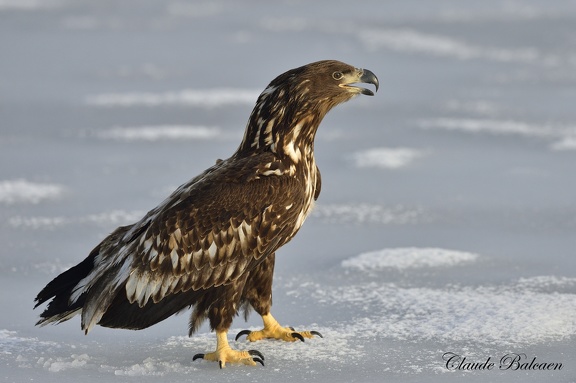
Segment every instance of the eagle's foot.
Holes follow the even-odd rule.
[[[226,332],[217,332],[217,347],[216,351],[204,354],[195,354],[192,360],[201,359],[218,362],[221,369],[225,367],[227,363],[241,363],[246,365],[255,366],[257,362],[264,366],[264,356],[258,350],[241,351],[233,350],[228,344],[226,336]]]
[[[315,336],[323,337],[318,331],[295,331],[295,329],[291,327],[283,327],[273,318],[271,314],[266,314],[262,316],[264,324],[264,329],[257,331],[243,330],[238,333],[235,339],[236,341],[242,336],[247,334],[247,340],[252,342],[264,339],[277,339],[285,341],[293,342],[297,340],[303,341],[307,338],[312,338]]]
[[[247,365],[255,366],[257,362],[264,366],[264,356],[257,350],[242,351],[232,350],[228,345],[228,347],[220,349],[210,353],[204,354],[194,354],[193,361],[199,358],[210,361],[217,361],[221,369],[225,367],[226,363],[241,363]]]

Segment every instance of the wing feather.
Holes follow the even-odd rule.
[[[232,169],[224,166],[203,177],[202,181],[187,188],[181,187],[178,195],[173,194],[172,198],[179,201],[164,203],[168,208],[156,212],[152,222],[137,241],[139,245],[131,255],[132,270],[125,284],[126,293],[130,302],[136,302],[142,307],[151,299],[158,302],[172,295],[191,290],[206,289],[230,283],[255,266],[263,256],[270,254],[290,239],[295,230],[288,222],[297,222],[296,217],[302,209],[304,198],[301,194],[302,186],[295,177],[258,177],[246,182],[239,182],[247,177],[239,177],[237,168],[233,174]],[[252,159],[252,164],[261,163],[261,159]],[[294,206],[286,210],[287,205]]]
[[[139,327],[112,316],[120,315],[112,305],[122,302],[121,293],[130,304],[136,303],[141,309],[149,303],[165,303],[159,320],[192,304],[182,299],[181,293],[208,289],[232,283],[259,264],[262,259],[290,240],[303,222],[302,216],[307,214],[310,202],[309,186],[301,185],[302,179],[289,173],[264,175],[262,168],[278,160],[273,153],[263,153],[252,157],[232,158],[220,162],[197,177],[180,187],[163,202],[135,224],[118,230],[102,242],[95,269],[76,288],[76,295],[87,294],[82,314],[83,329],[87,332],[108,312],[105,323],[114,327]],[[137,320],[137,313],[131,311],[131,319],[125,320]],[[317,185],[313,182],[313,190]]]

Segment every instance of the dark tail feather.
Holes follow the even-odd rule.
[[[98,324],[104,327],[137,330],[149,327],[183,310],[187,309],[197,301],[203,294],[202,290],[198,291],[191,290],[176,294],[164,299],[164,300],[155,304],[151,298],[145,306],[141,307],[136,303],[129,303],[126,294],[118,294]]]
[[[71,318],[75,312],[79,310],[83,307],[85,298],[83,295],[74,302],[70,302],[70,298],[73,288],[83,279],[89,274],[94,267],[94,260],[99,251],[99,245],[91,252],[89,256],[80,263],[59,275],[44,287],[39,293],[35,299],[35,308],[47,301],[52,299],[45,310],[40,316],[41,318],[36,325],[41,325],[53,322],[61,322]]]

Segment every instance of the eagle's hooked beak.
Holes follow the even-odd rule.
[[[378,79],[374,73],[369,70],[363,68],[362,73],[362,74],[360,78],[360,82],[362,83],[373,84],[375,87],[375,91],[377,92],[379,87],[379,83]],[[374,96],[374,91],[373,93],[370,89],[361,88],[361,93],[365,95]]]
[[[375,85],[375,91],[378,91],[379,85],[378,79],[374,73],[369,70],[365,69],[357,69],[356,76],[353,76],[348,83],[342,84],[340,86],[352,88],[354,91],[365,95],[374,96],[374,92],[368,89],[361,87],[352,84],[362,83],[371,84]]]

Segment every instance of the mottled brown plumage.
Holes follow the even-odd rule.
[[[371,91],[350,84],[362,82],[378,85],[377,79],[372,72],[355,68],[337,61],[320,61],[288,71],[274,79],[259,97],[248,122],[243,140],[238,149],[230,158],[221,161],[180,187],[158,206],[133,225],[118,228],[98,245],[83,262],[58,276],[43,289],[36,298],[37,306],[51,299],[38,324],[59,323],[80,313],[82,328],[87,334],[96,324],[108,327],[134,329],[146,328],[182,310],[193,307],[189,334],[193,333],[206,317],[218,335],[219,350],[226,341],[225,335],[240,307],[253,308],[263,317],[266,328],[278,325],[269,315],[275,252],[298,232],[320,192],[320,174],[314,159],[314,138],[319,124],[330,109],[360,93],[374,95]],[[248,356],[207,354],[205,359],[252,364],[262,356],[252,354]]]

